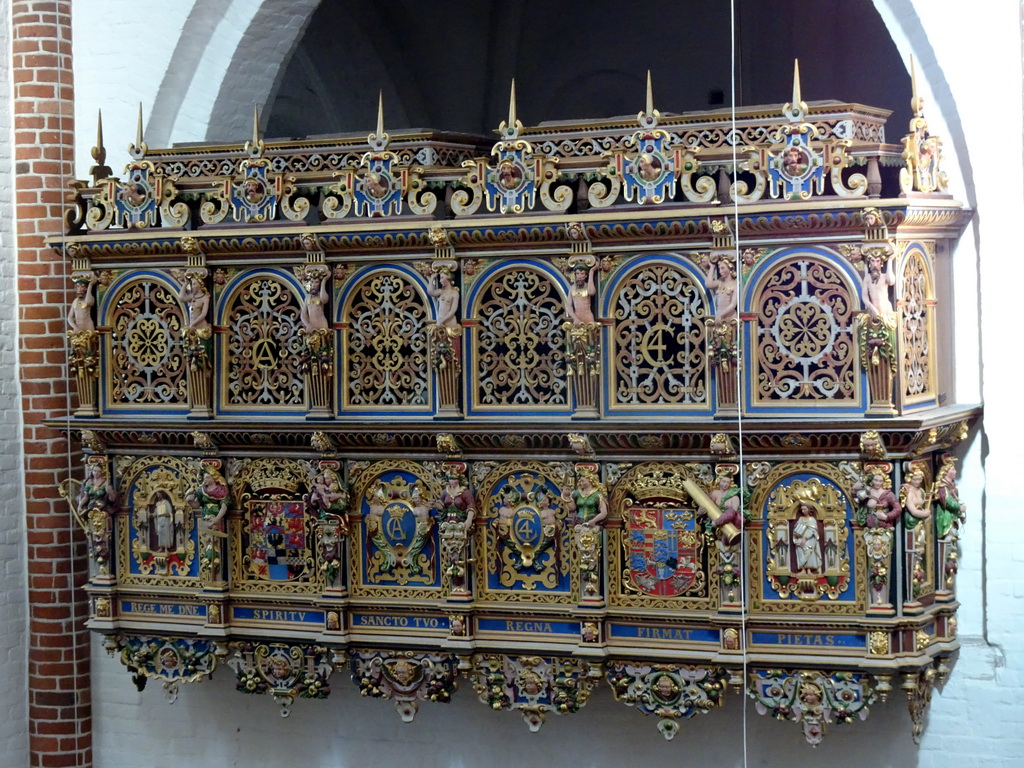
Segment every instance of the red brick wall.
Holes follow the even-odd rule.
[[[19,353],[24,432],[29,608],[28,687],[30,766],[91,766],[91,707],[89,695],[89,633],[83,628],[87,610],[81,585],[87,574],[82,535],[72,528],[66,504],[59,499],[56,487],[67,474],[70,461],[68,443],[59,431],[42,426],[41,420],[68,412],[63,310],[71,298],[64,263],[43,241],[46,236],[61,233],[66,183],[73,178],[73,98],[70,0],[12,0],[12,54],[15,210],[18,255]]]

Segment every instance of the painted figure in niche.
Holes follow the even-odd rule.
[[[315,510],[321,520],[330,518],[336,520],[341,527],[343,535],[347,535],[349,529],[348,512],[348,495],[343,488],[341,480],[337,472],[329,468],[322,468],[313,481],[308,498],[308,502],[313,510]]]
[[[370,172],[364,178],[364,183],[363,187],[367,195],[375,199],[380,199],[386,196],[390,191],[391,187],[388,178],[382,174]]]
[[[787,175],[794,177],[800,177],[807,171],[808,165],[808,160],[807,153],[801,148],[794,146],[790,146],[785,152],[782,159],[782,166]]]
[[[818,523],[813,506],[807,503],[800,503],[798,510],[798,516],[793,526],[792,533],[792,541],[797,573],[814,574],[822,572],[823,564],[823,554]]]
[[[588,528],[602,527],[608,515],[608,507],[606,495],[602,486],[594,473],[588,470],[579,470],[576,488],[570,492],[568,489],[562,491],[561,498],[566,504],[569,511],[576,513],[578,524]]]
[[[176,548],[176,532],[175,511],[169,495],[161,490],[155,492],[150,505],[150,509],[155,535],[155,544],[158,551],[170,551]]]
[[[243,183],[243,193],[246,200],[253,205],[257,205],[266,197],[266,191],[263,182],[258,179],[250,178]]]
[[[597,378],[600,371],[599,348],[599,336],[600,326],[597,322],[592,307],[592,300],[596,295],[595,272],[599,265],[592,263],[588,271],[587,264],[593,262],[592,256],[587,259],[581,259],[571,264],[572,283],[567,294],[565,303],[568,320],[561,325],[565,333],[569,370],[573,378],[577,409],[584,411],[596,409],[597,397]]]
[[[148,196],[148,191],[144,184],[132,181],[128,181],[122,185],[119,194],[120,199],[127,205],[134,208],[138,208],[142,206],[147,202]]]
[[[856,519],[858,523],[868,528],[882,528],[891,529],[900,516],[902,511],[899,501],[894,492],[887,485],[888,478],[884,473],[876,471],[867,473],[864,480],[854,484],[852,489],[855,497],[859,504]]]
[[[95,299],[93,295],[93,287],[96,282],[96,277],[90,273],[88,277],[80,276],[75,279],[75,297],[72,301],[68,311],[68,324],[70,333],[75,334],[87,332],[95,332],[95,326],[92,318],[91,311],[95,303]]]
[[[505,162],[499,165],[497,172],[497,180],[499,185],[505,190],[512,191],[518,188],[523,183],[523,174],[520,168],[514,164],[509,162]]]
[[[110,538],[112,527],[112,516],[116,508],[117,494],[107,476],[105,462],[93,461],[89,463],[85,480],[82,484],[73,509],[77,521],[86,534],[90,556],[105,573],[110,559]]]
[[[654,182],[662,175],[663,167],[661,160],[656,156],[646,153],[642,153],[637,160],[637,171],[640,178],[647,182]]]
[[[965,505],[961,504],[958,496],[957,475],[955,464],[953,458],[947,458],[939,471],[935,503],[936,528],[939,538],[945,537],[956,527],[965,520]]]

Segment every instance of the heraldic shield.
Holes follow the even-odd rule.
[[[628,510],[628,558],[630,577],[635,587],[644,594],[656,596],[679,596],[703,589],[705,577],[702,561],[703,539],[692,510],[633,508]]]
[[[301,502],[253,500],[248,502],[249,516],[249,534],[248,563],[251,572],[257,579],[275,581],[291,581],[300,579],[307,574],[311,561],[305,527],[305,504]]]

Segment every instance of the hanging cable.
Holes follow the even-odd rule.
[[[747,486],[743,449],[743,393],[741,369],[743,357],[742,333],[743,329],[740,314],[742,299],[739,217],[738,198],[730,191],[732,206],[733,273],[735,277],[736,299],[734,303],[736,363],[733,368],[737,406],[737,433],[740,500],[740,551],[739,566],[741,570],[741,621],[742,675],[741,688],[742,706],[741,710],[743,723],[741,743],[744,768],[748,766],[747,718],[748,714],[746,685],[748,677],[747,620],[750,571],[748,567],[748,537],[746,526],[744,492]],[[737,74],[736,9],[735,0],[730,0],[730,86],[731,90],[730,107],[730,141],[732,156],[733,184],[738,180],[737,127]]]

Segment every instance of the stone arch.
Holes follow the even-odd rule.
[[[285,3],[262,0],[256,3],[230,2],[198,2],[194,4],[183,26],[168,67],[162,78],[146,128],[147,142],[152,146],[167,146],[173,141],[243,141],[251,134],[251,106],[264,106],[272,100],[284,71],[319,0],[301,0]]]

